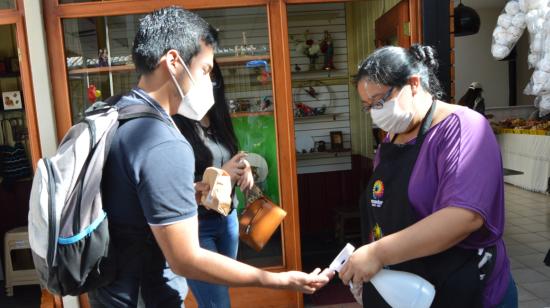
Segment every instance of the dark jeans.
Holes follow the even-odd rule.
[[[510,279],[508,287],[506,292],[501,302],[497,307],[498,308],[517,308],[518,306],[518,297],[517,288],[514,280],[511,274],[510,275]]]
[[[205,249],[219,253],[231,258],[235,259],[237,254],[239,237],[237,211],[233,210],[227,217],[216,214],[210,215],[204,218],[199,217],[199,234],[200,246]],[[229,294],[227,286],[208,283],[200,281],[188,279],[187,281],[192,292],[195,297],[200,308],[222,308],[231,307]]]

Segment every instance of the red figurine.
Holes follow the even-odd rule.
[[[88,87],[87,92],[88,101],[92,104],[96,101],[97,97],[96,96],[96,86],[92,84]]]

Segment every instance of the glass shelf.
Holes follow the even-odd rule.
[[[334,151],[317,152],[309,153],[296,153],[296,156],[297,160],[318,159],[328,158],[349,156],[351,153],[351,149],[342,149],[344,150]]]
[[[81,74],[93,74],[113,72],[126,72],[135,70],[134,64],[127,64],[125,65],[111,66],[99,67],[81,68],[69,69],[68,72],[70,75]],[[229,65],[245,63],[250,61],[257,60],[265,60],[269,61],[270,58],[269,55],[259,55],[255,56],[222,57],[216,58],[219,65]]]
[[[73,69],[69,69],[68,72],[70,75],[81,74],[96,74],[100,73],[117,72],[125,72],[134,71],[136,67],[132,64],[127,64],[125,65],[111,66],[99,67],[83,68]]]
[[[247,55],[245,56],[218,56],[215,58],[218,64],[221,65],[225,65],[240,64],[256,60],[264,60],[269,61],[271,56],[267,55]]]

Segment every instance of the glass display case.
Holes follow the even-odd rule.
[[[15,9],[16,7],[16,5],[15,0],[0,0],[0,9]]]
[[[239,149],[255,157],[258,165],[253,167],[254,171],[263,173],[262,177],[256,176],[257,184],[268,198],[279,205],[279,188],[275,118],[273,113],[275,102],[273,96],[267,15],[266,7],[249,7],[245,8],[201,10],[196,12],[207,20],[219,33],[219,43],[214,55],[221,68],[225,82],[226,98],[230,108],[234,127],[239,143]],[[73,124],[80,121],[86,109],[97,100],[103,100],[111,96],[123,94],[136,85],[139,77],[135,71],[131,56],[132,45],[139,20],[143,14],[62,19],[71,116]],[[261,252],[257,252],[240,243],[238,259],[256,266],[284,266],[281,232],[277,231],[266,246]],[[245,208],[245,198],[238,188],[239,212]]]

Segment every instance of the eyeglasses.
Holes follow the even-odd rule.
[[[367,106],[364,106],[363,109],[364,112],[370,112],[371,109],[382,109],[384,104],[386,100],[391,94],[394,88],[392,85],[382,98],[371,104]]]

